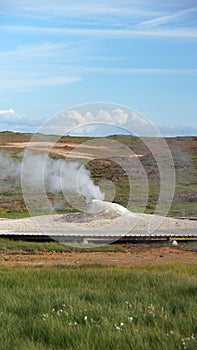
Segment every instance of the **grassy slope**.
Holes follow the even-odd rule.
[[[175,164],[177,180],[176,187],[176,191],[174,199],[169,215],[174,216],[196,216],[197,188],[197,179],[196,175],[197,163],[197,137],[181,137],[179,138],[170,138],[166,140],[171,150]],[[107,179],[113,182],[116,192],[114,201],[123,205],[127,205],[129,199],[130,191],[131,190],[132,199],[129,208],[134,211],[139,211],[143,210],[143,204],[146,203],[146,191],[144,183],[138,184],[139,177],[134,174],[134,178],[130,185],[127,175],[120,166],[111,160],[93,160],[87,164],[95,183],[98,184],[103,179]],[[153,213],[158,199],[159,189],[159,173],[154,159],[147,148],[139,138],[128,136],[114,136],[110,138],[124,144],[132,149],[134,153],[143,154],[143,156],[140,160],[145,170],[148,177],[149,187],[149,192],[148,201],[145,212],[149,213]],[[11,218],[24,217],[28,215],[21,193],[20,187],[15,187],[8,190],[3,187],[6,185],[1,183],[0,204],[0,217],[7,217]],[[5,132],[0,134],[0,147],[8,142],[23,142],[30,140],[31,134],[25,134]],[[61,138],[60,142],[73,142],[78,143],[87,141],[89,138],[72,137],[66,136]],[[69,204],[65,202],[61,209],[67,212],[74,210]],[[62,201],[61,195],[57,198],[50,194],[49,195],[51,202]],[[18,150],[12,149],[13,157]]]
[[[42,242],[13,240],[8,238],[4,238],[0,237],[0,254],[3,253],[14,254],[18,254],[26,252],[39,252],[37,251],[44,252],[65,252],[78,251],[83,252],[81,251],[89,252],[87,251],[112,252],[123,252],[125,251],[124,247],[123,247],[119,245],[110,245],[96,246],[89,244],[89,246],[85,245],[84,249],[83,247],[82,249],[81,244],[78,248],[77,245],[75,247],[65,244],[58,242],[53,241],[49,242]]]
[[[196,301],[196,287],[197,265],[176,264],[160,267],[152,266],[146,267],[118,268],[91,266],[56,268],[0,268],[0,348],[6,350],[16,349],[17,350],[51,349],[100,350],[140,349],[147,350],[175,350],[188,349],[193,350],[197,348],[196,331],[197,306]]]

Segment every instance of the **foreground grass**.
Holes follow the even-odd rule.
[[[196,284],[197,266],[189,264],[172,264],[174,265],[120,268],[93,266],[48,268],[0,268],[0,349],[32,350],[57,349],[90,350],[97,349],[113,350],[132,349],[149,350],[197,349],[197,343],[196,335],[197,329]]]

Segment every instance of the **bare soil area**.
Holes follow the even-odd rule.
[[[36,251],[32,252],[11,253],[7,252],[0,254],[0,265],[3,266],[47,266],[68,266],[70,265],[77,266],[85,264],[95,264],[113,266],[123,266],[127,267],[132,266],[140,266],[152,264],[160,265],[174,262],[183,263],[197,263],[197,250],[194,246],[192,251],[191,251],[183,245],[173,246],[164,246],[157,244],[149,243],[151,244],[122,244],[126,252],[51,252],[40,252]]]

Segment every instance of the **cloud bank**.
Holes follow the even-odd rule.
[[[185,124],[177,124],[157,125],[154,127],[153,123],[134,111],[129,111],[119,107],[115,107],[110,110],[103,108],[101,108],[94,112],[90,111],[86,111],[83,113],[76,109],[71,109],[61,113],[47,120],[42,117],[23,117],[12,108],[5,110],[0,110],[0,131],[29,132],[31,133],[40,132],[48,134],[64,135],[65,134],[87,136],[106,136],[110,134],[130,134],[133,130],[133,134],[141,136],[159,136],[159,132],[163,136],[169,137],[178,136],[197,136],[197,127]]]
[[[82,112],[76,109],[71,109],[61,113],[47,120],[43,117],[23,117],[12,108],[5,110],[0,110],[0,131],[28,132],[32,133],[41,132],[48,134],[53,134],[60,135],[65,134],[87,136],[106,136],[110,134],[130,134],[130,130],[135,134],[145,136],[158,136],[159,132],[163,136],[169,137],[178,136],[197,136],[197,127],[185,124],[176,124],[156,125],[156,130],[158,127],[158,133],[156,132],[153,123],[134,111],[125,110],[119,107],[116,107],[109,110],[102,108],[95,112],[89,111]]]
[[[23,132],[30,132],[34,133],[42,123],[43,123],[44,119],[43,117],[26,117],[22,116],[19,114],[13,109],[8,109],[6,110],[0,110],[0,131],[4,131]]]

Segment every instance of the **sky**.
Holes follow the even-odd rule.
[[[197,135],[197,0],[102,0],[98,1],[78,0],[36,0],[32,1],[16,0],[1,0],[0,15],[0,131],[6,130],[35,132],[43,122],[65,110],[78,110],[74,106],[103,102],[125,106],[138,112],[159,128],[164,136],[185,135]]]

